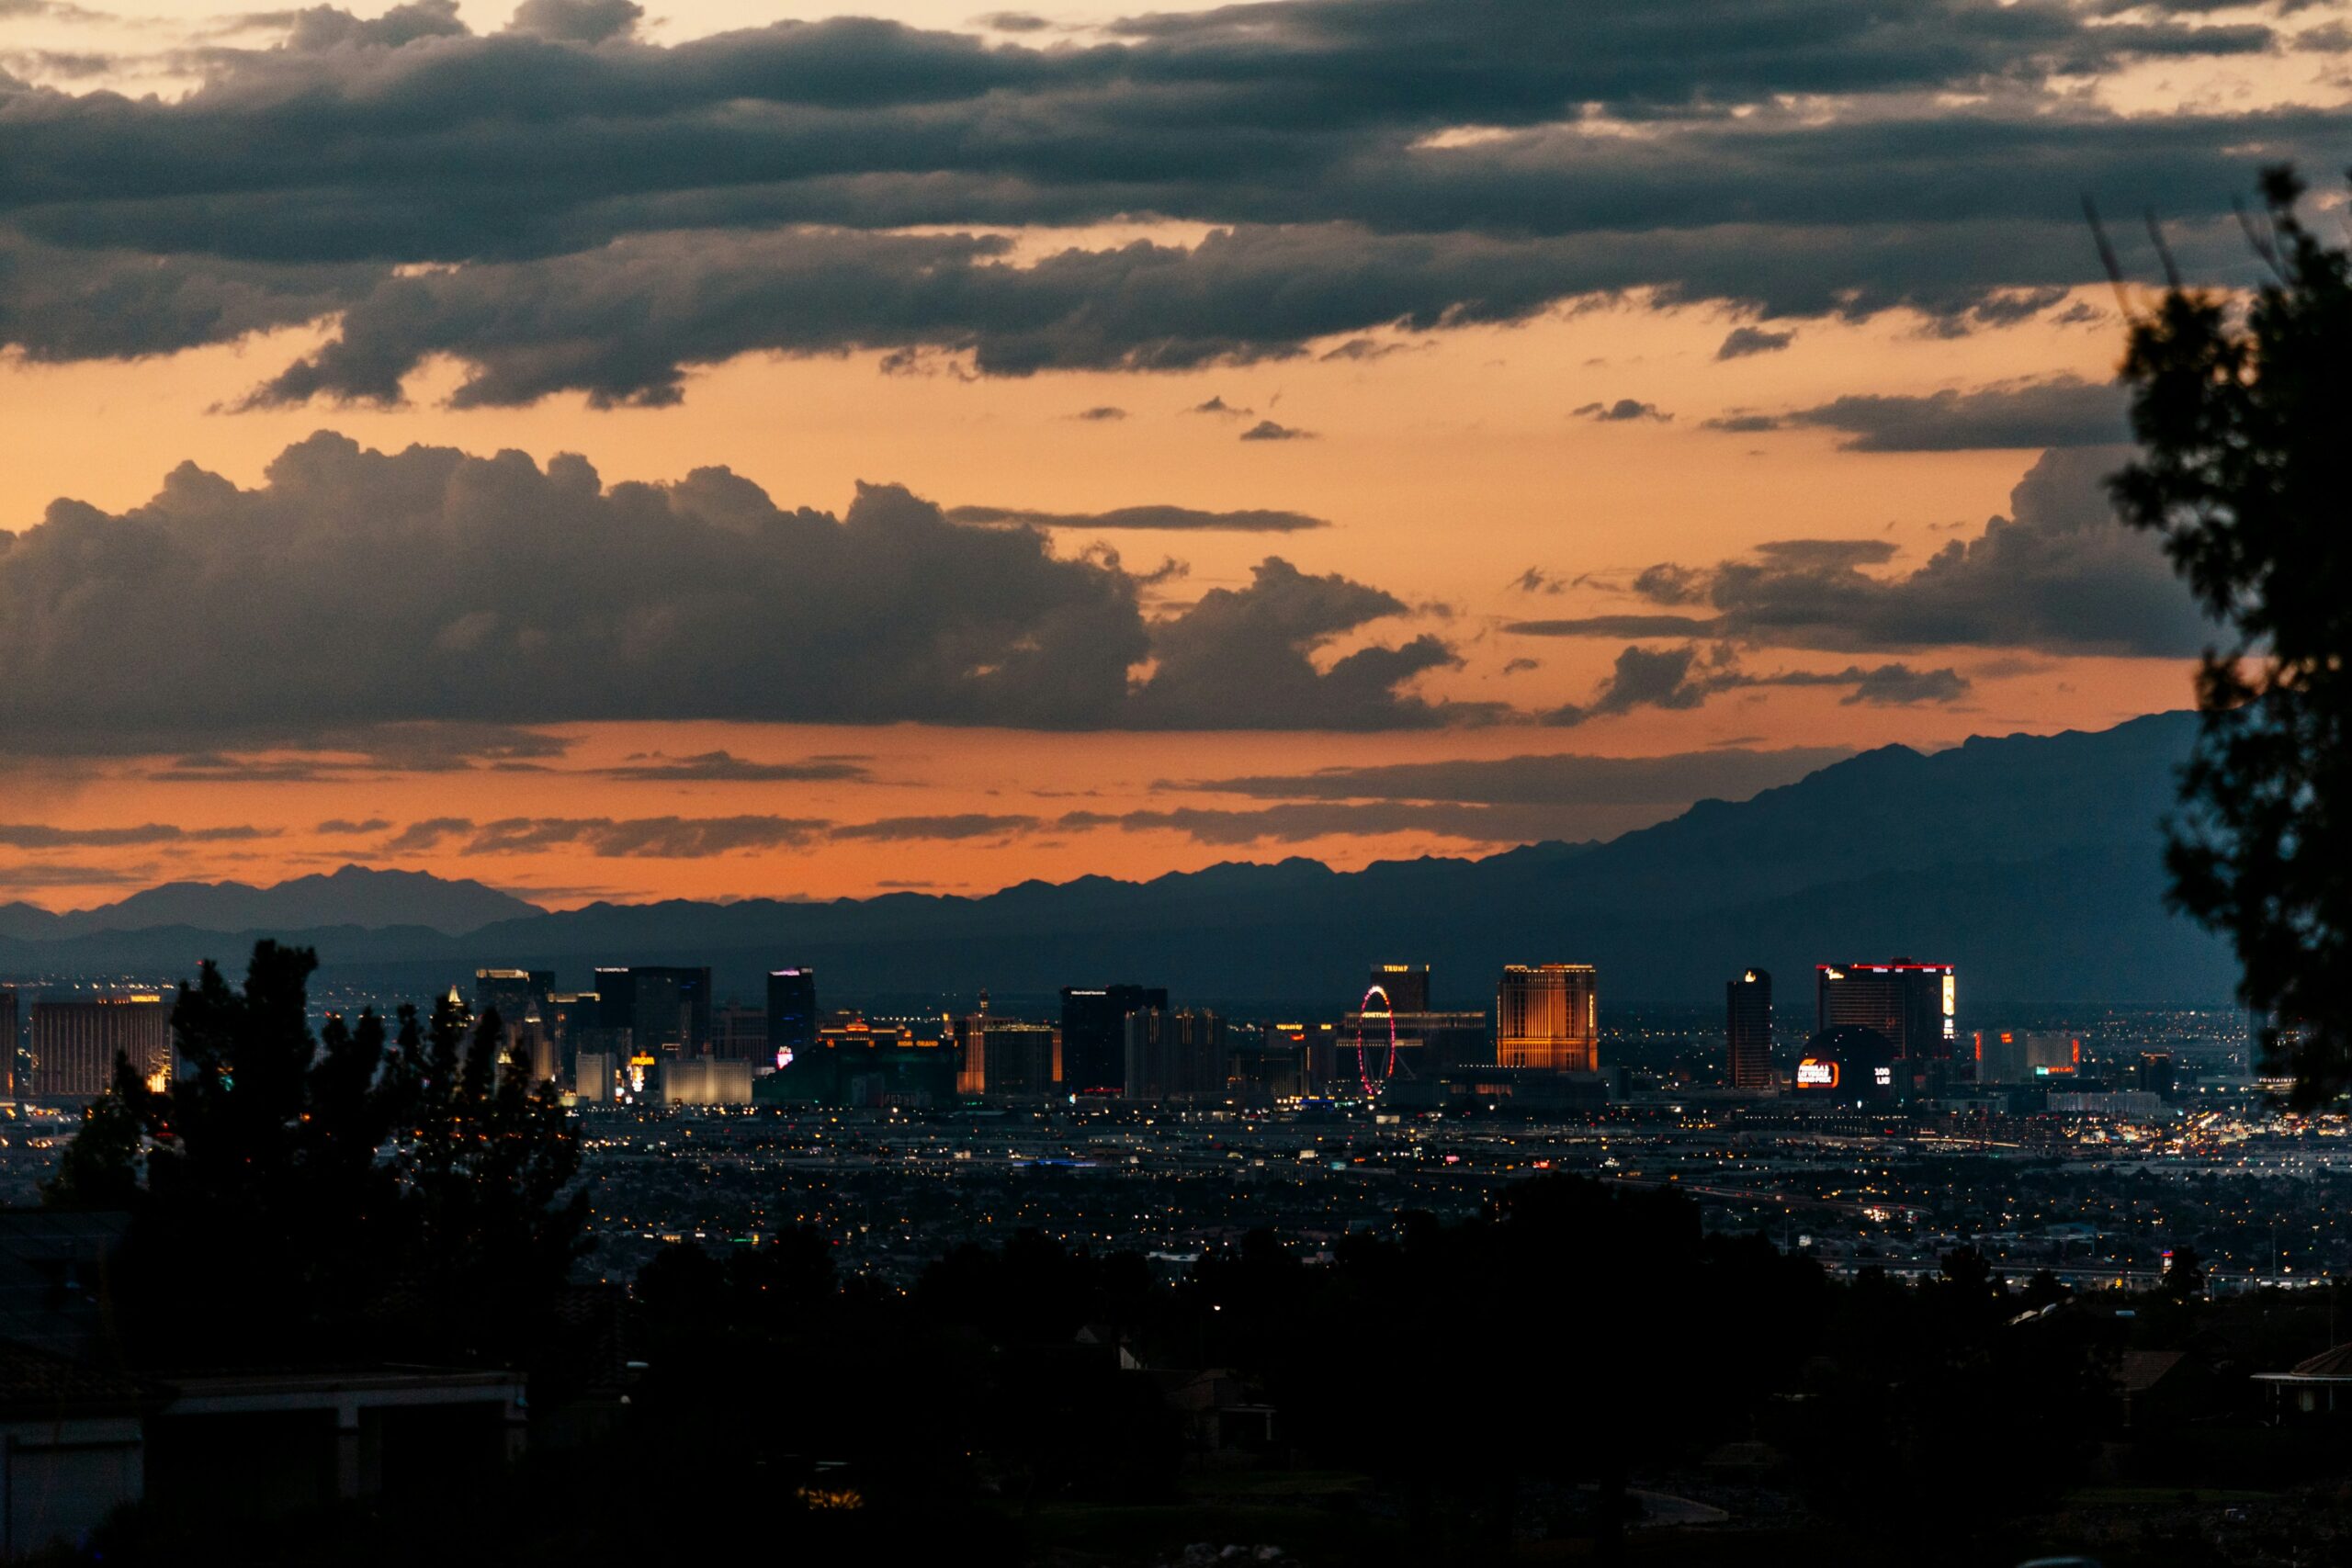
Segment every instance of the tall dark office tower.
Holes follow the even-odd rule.
[[[0,1093],[13,1099],[17,1094],[18,1059],[20,1047],[18,1002],[16,989],[0,985]]]
[[[1430,1011],[1430,969],[1428,964],[1382,964],[1372,966],[1369,986],[1382,990],[1388,998],[1393,1013],[1425,1013]]]
[[[1875,1030],[1891,1043],[1898,1058],[1913,1060],[1949,1060],[1954,1053],[1956,983],[1954,966],[1904,958],[1886,962],[1822,964],[1817,968],[1816,1030],[1855,1025]]]
[[[803,965],[769,971],[766,982],[766,1043],[774,1065],[780,1068],[788,1065],[795,1055],[814,1047],[819,1023],[814,968]]]
[[[632,1048],[637,1055],[674,1054],[699,1055],[707,1044],[711,1030],[711,970],[707,967],[636,965],[595,970],[602,1027],[630,1030]]]
[[[473,1006],[474,1014],[478,1019],[494,1008],[511,1033],[536,1008],[544,1021],[551,1011],[551,996],[555,976],[553,971],[514,969],[482,968],[477,970]]]
[[[1753,968],[1726,983],[1727,1077],[1736,1090],[1759,1091],[1773,1088],[1774,1077],[1771,1061],[1772,1010],[1771,978],[1768,971]]]
[[[1146,1008],[1130,1014],[1124,1022],[1125,1094],[1127,1099],[1149,1102],[1168,1100],[1221,1101],[1226,1095],[1227,1076],[1226,1021],[1211,1011],[1188,1010],[1170,1013]]]
[[[1100,988],[1062,987],[1062,1086],[1069,1094],[1121,1094],[1125,1080],[1125,1021],[1129,1014],[1147,1009],[1168,1010],[1167,988],[1124,984]]]

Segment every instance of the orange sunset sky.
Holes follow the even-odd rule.
[[[1752,795],[1859,748],[2092,727],[2186,704],[2199,628],[2156,551],[2107,517],[2098,480],[2129,457],[2114,375],[2128,323],[2080,213],[2098,198],[2136,277],[2157,276],[2138,213],[2152,208],[2199,277],[2248,281],[2228,204],[2279,158],[2319,174],[2352,159],[2352,17],[2346,8],[1926,0],[1900,23],[1843,0],[1771,8],[1353,0],[987,14],[933,0],[821,8],[713,0],[648,15],[623,0],[423,4],[229,17],[196,0],[0,7],[0,899],[79,908],[173,879],[274,880],[355,862],[477,878],[542,902],[953,891],[1304,854],[1335,864],[1622,833],[1711,795]]]

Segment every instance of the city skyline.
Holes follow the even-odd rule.
[[[1476,26],[1403,0],[1344,14],[1273,0],[1250,35],[1268,68],[1245,90],[1227,11],[982,19],[935,3],[861,6],[875,26],[738,0],[665,18],[600,6],[437,4],[236,19],[163,0],[134,28],[86,7],[17,6],[0,18],[0,119],[46,179],[0,190],[0,244],[26,297],[0,312],[0,408],[16,437],[0,487],[0,897],[67,909],[173,879],[276,880],[354,861],[479,878],[543,902],[956,891],[1306,853],[1334,865],[1622,833],[1710,795],[1741,799],[1857,749],[2105,725],[2186,705],[2200,626],[2154,545],[2107,518],[2097,480],[2121,462],[2120,315],[2079,208],[2153,209],[2195,276],[2250,276],[2229,206],[2269,159],[2341,164],[2347,51],[2308,9],[2117,21],[2094,6],[1939,7],[1891,23],[1821,0],[1772,22],[1722,26],[1695,0],[1665,51],[1634,20],[1558,11],[1514,72]],[[501,183],[543,152],[475,81],[527,78],[556,136],[624,79],[643,86],[603,162],[533,190]],[[508,202],[509,232],[442,186],[406,178],[405,93],[452,104],[445,151]],[[662,149],[732,133],[763,171],[796,168],[821,120],[841,167],[778,183]],[[309,94],[375,151],[326,178],[283,108]],[[128,173],[166,154],[209,227]],[[77,291],[146,277],[171,288],[93,315]],[[842,280],[889,276],[911,288],[898,317]],[[1120,184],[1077,155],[1105,138],[1135,162]],[[2117,225],[2128,273],[2155,280],[2154,251]],[[760,109],[729,128],[715,80]],[[514,339],[469,327],[499,298]],[[408,215],[390,230],[352,216],[381,200]],[[1332,95],[1371,69],[1393,92]],[[1164,123],[1201,140],[1154,152]]]

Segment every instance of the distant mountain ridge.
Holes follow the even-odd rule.
[[[476,881],[445,879],[424,873],[346,865],[331,874],[302,875],[265,888],[237,882],[164,884],[138,892],[114,904],[57,915],[20,903],[0,906],[0,935],[28,941],[54,941],[104,931],[128,932],[170,927],[232,932],[276,927],[304,929],[350,925],[371,929],[415,925],[455,937],[497,921],[545,914],[539,907]]]
[[[272,933],[316,943],[334,973],[425,993],[480,964],[531,964],[583,986],[594,963],[710,963],[722,991],[756,1000],[763,971],[780,963],[815,963],[830,1001],[888,994],[1046,993],[1061,985],[1125,977],[1166,984],[1183,999],[1232,1006],[1325,997],[1349,1003],[1372,961],[1410,959],[1435,965],[1439,1005],[1484,1006],[1501,963],[1578,959],[1601,965],[1604,1000],[1719,1002],[1724,976],[1758,964],[1782,976],[1782,1007],[1808,1010],[1812,964],[1903,953],[1960,964],[1964,1001],[2227,1001],[2236,975],[2225,945],[2165,909],[2159,825],[2194,730],[2194,716],[2168,713],[2100,731],[1979,739],[1935,754],[1893,746],[1857,755],[1743,802],[1703,801],[1673,819],[1598,845],[1535,844],[1476,860],[1426,858],[1339,873],[1313,860],[1227,863],[1132,884],[1103,877],[1018,885],[978,898],[903,893],[821,903],[756,899],[724,905],[683,900],[517,913],[457,934],[351,918],[337,931],[279,928]],[[178,971],[233,944],[185,928],[0,942],[0,968]]]

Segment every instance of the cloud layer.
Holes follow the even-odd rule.
[[[1325,651],[1408,608],[1382,590],[1267,558],[1245,588],[1217,588],[1175,616],[1148,618],[1138,581],[1110,558],[1057,557],[1035,527],[960,525],[901,488],[866,485],[844,515],[784,508],[727,468],[700,468],[674,485],[604,484],[582,458],[473,457],[446,447],[379,453],[324,433],[284,450],[254,491],[184,464],[152,502],[119,514],[64,501],[0,552],[0,730],[11,750],[82,745],[95,733],[115,750],[200,733],[224,748],[240,737],[315,737],[321,714],[341,729],[408,722],[427,739],[453,721],[476,756],[520,724],[686,717],[872,724],[902,720],[1039,728],[1384,728],[1443,723],[1469,713],[1421,701],[1406,686],[1455,655],[1432,635]],[[522,730],[512,757],[561,752],[562,741]],[[712,756],[648,764],[649,770],[741,771]],[[238,758],[198,757],[188,773],[235,769]]]
[[[1960,331],[2033,313],[2097,270],[2075,208],[2079,192],[2165,212],[2196,258],[2256,164],[2332,162],[2348,118],[2335,109],[2122,116],[2073,90],[2075,82],[2143,62],[2242,56],[2282,46],[2272,23],[2044,0],[1930,0],[1894,9],[1859,0],[1672,0],[1635,8],[1508,0],[1296,0],[1128,18],[1089,45],[1002,30],[993,40],[854,17],[775,23],[663,47],[639,39],[629,0],[534,0],[503,33],[472,35],[445,0],[417,0],[366,20],[325,6],[272,16],[283,43],[201,53],[202,87],[182,99],[68,94],[0,78],[0,339],[39,360],[146,355],[331,317],[339,327],[322,351],[264,381],[260,400],[393,399],[426,357],[448,354],[467,367],[460,403],[523,402],[565,391],[605,403],[674,401],[693,367],[749,351],[956,350],[992,375],[1065,367],[1149,369],[1283,356],[1374,328],[1517,321],[1565,299],[1632,289],[1736,303],[1756,316],[1724,343],[1727,358],[1781,345],[1770,318],[1917,307]],[[1140,219],[1213,227],[1194,243],[1071,246],[1018,257],[1007,232]]]
[[[1977,538],[1948,542],[1914,570],[1887,572],[1896,547],[1885,540],[1793,540],[1768,543],[1747,556],[1700,570],[1667,562],[1638,576],[1634,592],[1657,608],[1635,613],[1511,623],[1506,630],[1530,636],[1591,637],[1706,637],[1753,645],[1857,652],[1962,646],[2164,657],[2192,655],[2208,638],[2205,626],[2154,541],[2117,523],[2102,482],[2126,454],[2110,446],[2046,451],[2013,490],[2009,515],[1993,517]],[[1663,689],[1687,695],[1687,687],[1668,680]]]

